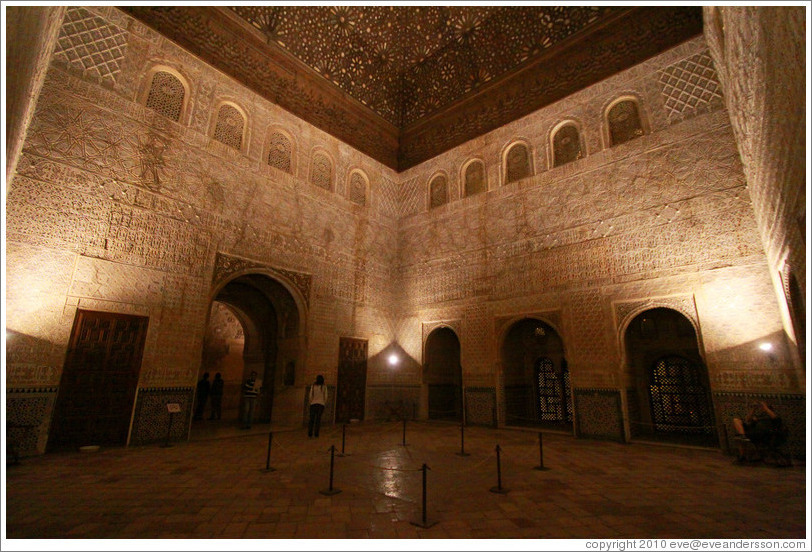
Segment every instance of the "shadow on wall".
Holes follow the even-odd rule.
[[[369,357],[366,406],[366,419],[373,421],[392,421],[405,419],[413,419],[417,416],[420,397],[420,380],[421,366],[419,362],[408,354],[397,342],[391,342],[379,352]]]
[[[806,395],[801,385],[799,372],[790,360],[788,336],[780,331],[732,348],[714,352],[714,364],[728,366],[711,374],[718,425],[721,429],[721,444],[726,453],[734,453],[731,441],[733,436],[732,419],[746,416],[753,402],[761,400],[771,403],[784,422],[788,431],[787,447],[792,457],[805,459],[807,447],[806,438]]]
[[[43,454],[47,443],[48,432],[58,390],[58,375],[62,365],[56,367],[55,362],[58,357],[60,364],[64,359],[64,348],[50,341],[24,334],[13,330],[6,329],[6,411],[5,432],[8,457],[22,457]]]

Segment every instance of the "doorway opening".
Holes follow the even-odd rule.
[[[283,283],[263,274],[246,274],[230,280],[217,293],[212,302],[205,335],[198,381],[208,372],[210,382],[219,374],[223,381],[223,392],[220,418],[212,420],[211,397],[206,397],[201,419],[193,421],[192,434],[207,433],[219,427],[238,426],[244,400],[242,386],[252,372],[256,372],[261,389],[253,414],[252,423],[276,423],[284,425],[295,425],[301,423],[302,416],[300,400],[295,391],[296,377],[295,369],[302,351],[299,310],[295,300]],[[198,395],[195,402],[197,406],[202,396]]]
[[[538,319],[526,318],[513,324],[507,332],[501,351],[504,381],[505,420],[507,425],[543,427],[561,430],[572,431],[573,406],[569,371],[565,355],[563,340],[552,326]]]
[[[699,352],[697,337],[693,326],[683,314],[668,308],[655,308],[640,313],[630,322],[625,334],[628,375],[633,387],[627,392],[631,438],[701,446],[718,446],[718,437],[713,414],[708,374]]]
[[[463,421],[462,382],[462,368],[460,362],[460,342],[454,331],[447,327],[441,327],[432,331],[426,339],[425,350],[425,362],[423,368],[423,386],[426,393],[428,418],[434,420]]]

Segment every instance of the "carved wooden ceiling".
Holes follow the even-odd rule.
[[[639,63],[702,32],[702,7],[476,6],[251,6],[207,7],[173,6],[152,7],[135,5],[121,8],[262,96],[396,170],[404,170]]]

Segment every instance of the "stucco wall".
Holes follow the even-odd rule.
[[[81,38],[82,46],[104,52],[104,62],[76,59],[71,40],[62,41],[55,50],[7,200],[7,386],[20,418],[32,420],[42,449],[77,308],[139,314],[151,318],[138,387],[143,396],[184,395],[196,382],[213,290],[237,270],[253,269],[285,282],[300,302],[306,356],[295,377],[301,390],[320,372],[334,386],[340,336],[369,340],[367,412],[385,414],[385,402],[414,402],[419,391],[424,340],[432,328],[446,324],[459,336],[469,419],[485,425],[503,419],[499,343],[513,322],[531,315],[549,322],[562,337],[578,404],[595,406],[578,412],[578,425],[590,436],[616,438],[623,427],[623,332],[629,319],[646,308],[664,306],[683,312],[697,329],[713,392],[802,392],[802,373],[792,361],[731,124],[706,42],[700,37],[399,175],[257,96],[116,9],[70,7],[61,37],[114,36],[114,44]],[[190,98],[178,124],[143,106],[145,78],[155,65],[168,66],[188,80]],[[638,100],[647,134],[624,144],[610,147],[604,122],[605,107],[622,95]],[[225,99],[241,106],[249,123],[241,152],[211,139],[215,109]],[[551,130],[570,118],[580,124],[587,155],[565,166],[549,168]],[[535,175],[503,186],[502,154],[517,138],[530,145]],[[291,174],[267,166],[267,137],[271,128],[282,128],[295,140]],[[485,161],[489,191],[462,199],[459,170],[473,156]],[[315,150],[327,152],[334,164],[334,186],[328,192],[309,183],[311,156]],[[428,182],[439,170],[448,176],[451,191],[449,204],[429,210]],[[349,201],[348,176],[359,168],[370,181],[365,207]],[[139,402],[133,425],[142,443],[156,432]],[[383,353],[394,349],[405,356],[397,369],[387,365]],[[774,343],[770,358],[755,347],[764,339]],[[101,33],[80,35],[77,22]],[[26,401],[33,389],[45,396]]]

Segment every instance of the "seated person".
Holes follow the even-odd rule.
[[[733,425],[738,437],[745,437],[760,451],[766,448],[772,448],[780,444],[779,440],[782,434],[782,421],[771,405],[762,400],[753,404],[750,411],[745,419],[733,418]],[[739,452],[738,461],[746,461],[746,441],[739,439]]]

